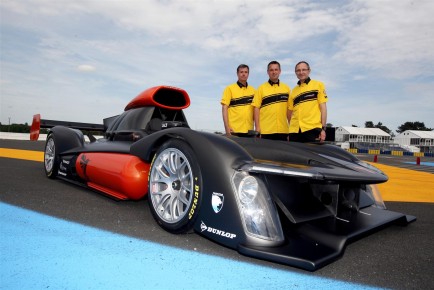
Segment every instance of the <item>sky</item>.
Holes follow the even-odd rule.
[[[160,85],[176,86],[188,91],[192,104],[184,111],[191,129],[224,132],[220,102],[224,88],[237,80],[236,67],[242,63],[250,65],[249,83],[256,88],[268,79],[267,64],[273,60],[279,61],[282,69],[280,80],[293,88],[297,81],[294,71],[295,64],[303,59],[311,65],[311,78],[325,82],[328,98],[328,122],[336,127],[353,125],[364,127],[366,121],[380,122],[394,132],[404,122],[424,122],[427,128],[434,127],[434,0],[329,0],[282,1],[255,0],[249,1],[231,0],[38,0],[0,0],[0,120],[2,124],[31,123],[33,114],[40,113],[43,119],[96,123],[102,123],[103,118],[120,114],[129,101],[148,88]]]

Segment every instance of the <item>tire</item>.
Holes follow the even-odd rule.
[[[171,233],[184,233],[191,232],[199,212],[202,192],[202,178],[200,169],[197,160],[191,147],[181,140],[170,140],[162,145],[154,157],[151,166],[148,184],[148,200],[150,209],[154,218],[161,227]]]
[[[54,135],[52,132],[47,138],[46,145],[45,143],[44,160],[44,165],[46,176],[53,179],[57,176],[59,164],[59,157],[58,157],[56,145]]]

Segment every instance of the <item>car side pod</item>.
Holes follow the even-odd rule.
[[[378,208],[375,206],[371,206],[350,214],[347,220],[339,219],[333,216],[297,225],[287,225],[283,228],[287,242],[283,246],[270,247],[238,245],[238,250],[241,254],[287,265],[310,271],[314,271],[336,260],[342,256],[345,250],[346,245],[359,239],[390,224],[406,225],[411,222],[415,221],[416,217],[403,214]]]
[[[78,175],[87,182],[87,186],[112,197],[121,200],[138,200],[144,197],[148,191],[144,185],[148,183],[148,178],[150,166],[137,157],[129,154],[105,153],[88,153],[81,153],[77,158],[75,167]]]

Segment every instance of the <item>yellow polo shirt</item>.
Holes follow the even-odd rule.
[[[271,82],[267,81],[260,86],[257,90],[252,105],[255,107],[260,109],[260,120],[259,118],[261,133],[264,134],[286,134],[289,132],[289,128],[287,118],[288,99],[291,91],[289,86],[284,83],[280,82],[276,84],[271,84]]]
[[[238,82],[225,87],[221,101],[221,105],[228,105],[228,117],[229,125],[235,133],[246,133],[254,128],[253,115],[253,108],[251,105],[251,103],[255,94],[255,89],[251,86],[247,84],[247,87],[242,85],[242,84]]]
[[[327,102],[328,100],[324,84],[319,81],[308,78],[305,83],[300,84],[300,81],[298,84],[292,91],[290,95],[288,109],[293,111],[290,122],[289,131],[291,133],[298,133],[300,128],[302,132],[322,127],[321,118],[321,113],[319,104]]]

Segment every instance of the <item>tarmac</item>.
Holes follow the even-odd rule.
[[[222,247],[196,234],[184,235],[172,235],[159,228],[153,220],[146,201],[117,202],[88,190],[57,180],[46,179],[42,165],[44,142],[0,139],[0,216],[1,224],[0,289],[229,289],[381,289],[434,289],[434,229],[434,166],[429,165],[433,160],[428,157],[421,160],[421,165],[416,165],[416,157],[376,156],[365,154],[357,154],[358,158],[367,161],[387,174],[390,180],[379,187],[388,209],[416,216],[418,220],[405,227],[391,226],[349,245],[343,257],[331,264],[312,273],[290,267],[239,255],[236,251]]]

